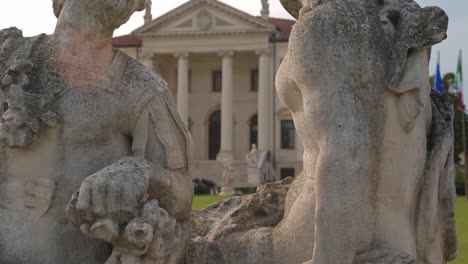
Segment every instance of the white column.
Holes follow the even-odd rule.
[[[155,54],[147,52],[149,53],[144,52],[142,56],[142,61],[141,59],[142,64],[148,68],[153,71],[155,70],[154,63],[154,55]]]
[[[223,51],[219,53],[222,58],[222,81],[221,104],[221,149],[218,155],[218,160],[222,161],[233,160],[233,57],[233,51]]]
[[[258,101],[258,149],[262,151],[270,151],[271,123],[271,116],[272,114],[270,104],[271,106],[272,94],[272,88],[270,84],[270,49],[264,49],[256,52],[259,56],[259,78]]]
[[[188,127],[189,117],[189,68],[188,53],[179,53],[175,55],[178,59],[178,74],[177,97],[177,109],[180,116],[186,126]]]

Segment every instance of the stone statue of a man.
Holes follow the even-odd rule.
[[[435,7],[421,7],[413,0],[281,0],[284,7],[298,19],[291,33],[288,49],[276,76],[276,86],[279,98],[290,111],[300,138],[304,145],[304,169],[287,188],[287,195],[282,195],[285,182],[266,186],[253,196],[221,203],[194,214],[196,235],[191,246],[190,263],[202,263],[287,264],[446,264],[457,256],[457,242],[454,214],[455,199],[453,145],[453,111],[451,101],[431,88],[428,80],[430,47],[445,40],[449,19],[442,9]],[[211,217],[207,222],[200,216]]]
[[[270,5],[268,0],[261,0],[262,7],[261,12],[262,17],[264,18],[268,18],[269,14],[269,9]]]
[[[179,263],[190,234],[188,219],[190,215],[193,189],[188,169],[191,159],[191,137],[178,115],[166,83],[161,77],[122,53],[112,49],[111,42],[113,31],[128,20],[132,13],[144,8],[145,0],[53,0],[54,13],[59,18],[55,31],[51,36],[43,35],[24,39],[20,31],[13,28],[0,31],[0,100],[2,104],[0,126],[1,159],[0,166],[0,264],[56,264],[147,263]]]
[[[283,259],[297,258],[290,263],[319,264],[330,263],[351,264],[377,263],[382,264],[432,263],[442,264],[455,259],[457,252],[454,211],[453,113],[451,101],[431,90],[428,79],[430,47],[441,42],[447,37],[448,17],[439,7],[420,7],[414,0],[352,0],[346,1],[320,0],[280,0],[283,4],[298,20],[291,34],[288,50],[276,77],[276,86],[280,98],[290,111],[305,148],[303,176],[297,181],[302,183],[291,188],[289,205],[283,221],[277,228],[275,246],[284,250]],[[285,244],[306,245],[302,249],[281,247]],[[293,240],[290,234],[296,234]]]

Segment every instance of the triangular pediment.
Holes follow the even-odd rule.
[[[142,35],[158,35],[200,33],[204,34],[226,32],[226,33],[237,32],[274,32],[276,27],[266,21],[241,11],[216,0],[191,0],[184,4],[161,16],[149,23],[135,30],[133,34]]]

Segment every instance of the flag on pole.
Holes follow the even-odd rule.
[[[464,107],[468,105],[468,94],[465,94],[463,83],[463,78],[462,57],[462,52],[460,49],[458,60],[456,73],[455,80],[455,85],[457,89],[458,93],[459,101],[459,105],[460,109],[466,112],[466,108]]]
[[[444,90],[442,78],[440,70],[440,51],[438,52],[437,63],[436,72],[434,78],[434,89],[438,91],[440,94],[444,94]]]

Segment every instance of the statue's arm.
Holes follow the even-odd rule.
[[[162,168],[156,168],[150,176],[150,181],[148,193],[150,197],[158,200],[161,207],[167,211],[171,216],[178,220],[185,220],[190,217],[193,194],[193,188],[192,181],[187,170],[179,170],[175,171]],[[166,176],[162,176],[163,180],[161,180],[162,173]]]
[[[141,204],[155,199],[159,201],[159,206],[168,212],[170,216],[178,220],[184,220],[190,217],[193,192],[192,182],[188,170],[189,159],[187,154],[189,141],[189,135],[182,129],[178,129],[177,122],[171,119],[171,111],[160,96],[154,96],[154,98],[147,101],[135,117],[131,131],[133,140],[132,145],[133,157],[124,157],[120,160],[86,178],[82,183],[78,192],[74,195],[67,208],[67,214],[71,222],[79,226],[86,222],[93,223],[97,220],[107,217],[121,221],[132,219],[137,215]]]
[[[152,163],[152,171],[150,177],[148,192],[150,198],[158,199],[161,207],[165,209],[170,215],[179,220],[186,219],[190,216],[193,194],[193,187],[191,178],[188,170],[189,156],[187,152],[189,148],[186,144],[191,144],[190,137],[185,131],[178,127],[176,120],[174,120],[169,108],[160,97],[156,97],[149,102],[138,116],[136,123],[133,129],[133,145],[132,147],[134,156],[139,156],[144,157]]]
[[[133,157],[125,157],[88,177],[83,181],[79,190],[73,196],[66,209],[66,214],[70,223],[80,226],[81,231],[90,238],[114,244],[113,256],[109,259],[122,258],[155,258],[159,260],[173,254],[177,254],[186,220],[190,217],[193,192],[192,182],[189,173],[189,152],[190,137],[187,130],[181,124],[176,113],[171,104],[166,103],[164,95],[158,94],[154,95],[148,99],[140,107],[140,111],[136,114],[131,129]]]

